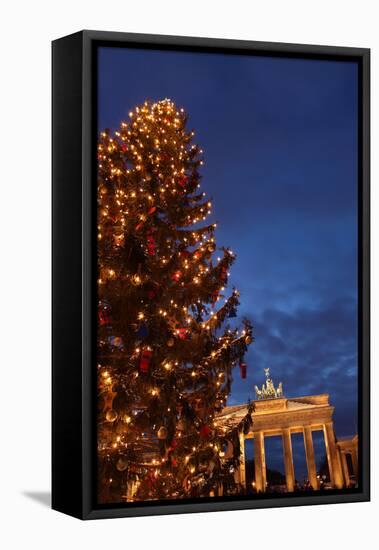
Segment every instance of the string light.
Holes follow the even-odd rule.
[[[113,436],[99,441],[99,446],[113,462],[127,448],[132,450],[137,475],[143,479],[147,468],[159,466],[151,473],[157,478],[163,471],[166,485],[175,472],[172,459],[165,456],[143,463],[140,449],[156,443],[158,430],[178,421],[178,399],[195,411],[198,406],[191,402],[205,378],[217,391],[217,401],[224,404],[226,391],[220,387],[231,379],[227,372],[217,372],[224,363],[224,350],[230,348],[233,357],[246,347],[245,337],[251,333],[245,330],[239,334],[229,329],[220,337],[216,332],[235,304],[238,293],[233,291],[233,301],[225,297],[225,305],[208,314],[207,303],[215,307],[221,296],[209,298],[216,282],[221,282],[220,266],[229,267],[233,260],[233,251],[224,249],[224,258],[216,258],[222,265],[214,266],[211,258],[216,247],[213,234],[217,223],[200,229],[191,227],[212,214],[212,202],[205,199],[206,195],[195,190],[199,188],[197,168],[205,162],[199,155],[204,151],[187,140],[195,134],[186,132],[184,108],[177,109],[170,99],[153,103],[147,102],[129,112],[129,120],[121,122],[120,129],[112,134],[101,132],[98,150],[99,168],[98,216],[97,225],[100,297],[110,301],[110,310],[101,318],[104,325],[99,327],[99,346],[109,354],[109,369],[100,368],[99,389],[104,392],[106,405],[125,424],[120,433],[118,421],[107,421],[106,428]],[[176,428],[176,437],[184,439],[173,454],[189,466],[185,469],[193,475],[196,471],[185,439],[198,437],[198,430],[190,422],[185,430]],[[212,344],[210,354],[192,368],[187,360],[199,340]],[[140,419],[150,407],[150,400],[160,415],[154,417],[154,439],[151,434],[151,426],[142,425]],[[128,395],[122,414],[112,402],[114,395]],[[176,380],[198,377],[201,382],[193,380],[185,392],[175,385]],[[208,442],[200,438],[192,448],[194,454],[208,447]],[[220,433],[226,433],[225,427],[218,427],[210,413],[207,423]],[[222,452],[217,442],[209,445],[222,458]],[[121,304],[120,309],[125,311],[125,317],[119,317],[119,306],[115,307],[113,297]],[[131,329],[122,326],[128,315]],[[159,291],[159,284],[165,285],[165,294]],[[217,290],[225,291],[225,285],[217,284]],[[121,332],[111,337],[110,328]],[[134,262],[133,253],[144,259]],[[188,486],[197,484],[194,479],[188,479]],[[193,304],[198,304],[199,321]],[[104,479],[111,484],[115,476]],[[194,462],[198,463],[198,456],[194,456]],[[208,315],[208,321],[201,320]]]

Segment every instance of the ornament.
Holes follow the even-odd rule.
[[[247,335],[245,339],[245,343],[248,345],[250,345],[252,342],[252,337],[249,335]]]
[[[179,339],[184,340],[189,339],[189,333],[188,329],[184,328],[180,328],[176,330],[177,336],[178,334]]]
[[[208,438],[211,432],[211,431],[208,425],[205,424],[204,423],[200,429],[200,437],[204,439]]]
[[[157,297],[158,295],[158,289],[156,284],[151,283],[147,283],[145,286],[146,294],[149,299],[153,299]]]
[[[99,303],[98,310],[98,317],[99,325],[102,326],[109,324],[111,322],[110,311],[110,307],[108,303],[104,301],[100,301]]]
[[[189,179],[188,176],[184,176],[178,180],[178,185],[182,187],[183,188],[184,188]]]
[[[137,339],[141,340],[145,339],[148,335],[148,328],[146,324],[147,323],[142,322],[139,326],[135,334]]]
[[[182,276],[182,272],[179,270],[177,271],[176,272],[172,274],[171,279],[175,281],[179,281],[180,280]]]
[[[148,215],[152,215],[156,210],[157,209],[156,206],[154,206],[150,208],[148,212]]]
[[[128,148],[126,144],[122,144],[121,148],[123,152],[125,152],[129,149]]]
[[[124,239],[124,234],[122,233],[118,234],[115,234],[113,237],[115,246],[118,247],[122,246]]]
[[[169,338],[167,341],[167,346],[169,347],[173,347],[175,343],[175,340],[173,338]]]
[[[120,457],[117,462],[116,465],[117,470],[121,472],[126,470],[128,465],[128,462],[126,458],[124,457]]]
[[[219,290],[217,290],[213,292],[211,296],[212,306],[213,307],[214,307],[216,302],[217,302],[219,294]]]
[[[114,422],[117,418],[117,412],[113,409],[109,409],[106,413],[105,417],[108,422]]]
[[[118,336],[109,336],[108,338],[108,342],[110,345],[119,349],[123,349],[123,341],[122,337]]]
[[[152,232],[149,232],[147,236],[147,242],[148,254],[152,256],[153,255],[155,254],[156,244],[154,237],[152,236]]]
[[[142,281],[142,280],[139,274],[136,274],[131,277],[131,281],[134,286],[138,286],[141,285]]]
[[[165,426],[161,426],[158,431],[157,434],[158,439],[162,440],[167,438],[168,432],[167,428]]]
[[[139,367],[141,372],[146,374],[148,372],[151,359],[153,351],[147,348],[142,351],[142,353],[140,359]]]
[[[241,362],[239,366],[240,366],[240,371],[241,377],[242,379],[246,379],[247,369],[247,364],[243,362]]]

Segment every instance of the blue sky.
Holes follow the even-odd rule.
[[[255,328],[255,341],[247,355],[248,377],[243,381],[236,372],[230,403],[243,402],[254,395],[253,386],[264,382],[263,367],[269,367],[275,382],[283,381],[285,395],[289,397],[329,392],[331,402],[335,407],[335,428],[338,436],[354,434],[357,428],[357,116],[358,69],[354,62],[342,62],[181,52],[100,48],[99,53],[98,88],[98,127],[116,129],[129,110],[147,99],[158,100],[168,97],[189,113],[189,127],[194,129],[196,142],[204,149],[203,190],[213,198],[213,219],[218,222],[217,244],[231,247],[237,256],[229,282],[241,291],[239,315],[249,317]],[[283,469],[279,452],[277,466]]]

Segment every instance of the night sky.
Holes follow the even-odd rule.
[[[264,381],[263,367],[270,367],[274,382],[282,381],[286,397],[326,393],[335,407],[335,425],[337,436],[352,435],[357,431],[357,100],[358,79],[357,66],[354,62],[342,62],[114,48],[101,48],[99,52],[98,87],[99,104],[98,113],[99,131],[105,128],[116,129],[131,109],[149,99],[156,101],[168,97],[189,113],[189,128],[195,130],[195,140],[204,150],[202,190],[213,199],[212,221],[218,221],[216,239],[218,246],[229,246],[238,256],[231,273],[229,286],[235,285],[241,293],[240,317],[249,317],[255,328],[255,341],[247,355],[248,380],[241,380],[237,370],[229,404],[246,402],[249,397],[254,399],[254,384],[261,385]],[[283,470],[281,444],[275,437],[266,443],[268,467]],[[294,437],[295,472],[298,477],[303,476],[305,460],[302,441]],[[319,463],[324,451],[317,435],[315,439],[316,458]]]

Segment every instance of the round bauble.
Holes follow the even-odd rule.
[[[128,462],[125,457],[120,457],[117,462],[116,465],[117,470],[121,472],[126,470],[128,465]]]
[[[247,335],[245,339],[245,343],[248,345],[250,345],[252,342],[252,337],[249,335]]]
[[[112,409],[109,409],[106,413],[105,417],[108,422],[113,422],[117,419],[117,415],[118,416],[116,411]]]
[[[173,338],[169,338],[167,341],[167,346],[169,347],[173,347],[175,343],[174,339]]]
[[[157,434],[158,439],[162,440],[167,438],[168,432],[166,427],[162,426],[161,426],[158,431]]]
[[[134,286],[138,286],[141,285],[142,281],[141,277],[137,274],[136,274],[131,277],[131,281]]]

